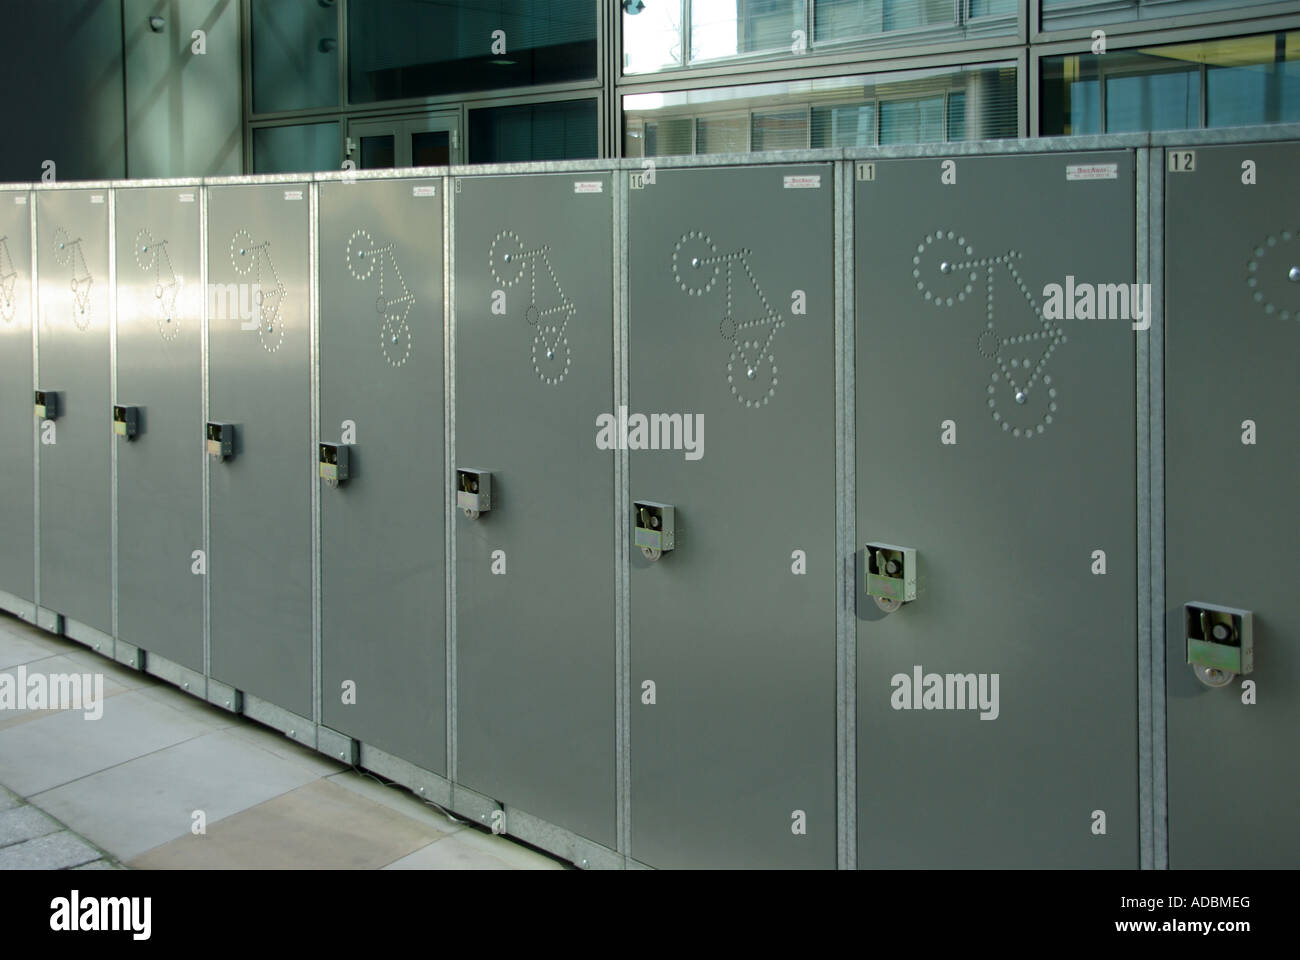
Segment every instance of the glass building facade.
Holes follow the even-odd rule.
[[[242,0],[245,44],[245,167],[251,173],[309,170],[757,151],[1223,126],[1300,121],[1300,0],[1255,3],[1250,0]]]

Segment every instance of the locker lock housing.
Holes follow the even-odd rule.
[[[323,442],[319,444],[318,467],[319,476],[331,487],[338,487],[340,483],[347,481],[350,476],[350,465],[349,444]]]
[[[1251,611],[1203,603],[1190,603],[1184,606],[1184,612],[1187,661],[1200,681],[1211,688],[1227,686],[1238,674],[1247,675],[1253,671],[1253,615]]]
[[[476,519],[491,509],[491,472],[469,468],[457,468],[456,485],[456,506],[463,511],[467,518]]]
[[[656,561],[666,552],[673,550],[675,546],[675,509],[672,505],[649,501],[634,501],[634,544],[639,547],[647,560]]]
[[[234,444],[235,424],[225,422],[207,422],[206,427],[206,447],[208,455],[218,460],[225,460],[234,456]]]
[[[867,564],[865,588],[868,595],[872,596],[879,608],[887,612],[895,612],[905,603],[915,600],[917,576],[917,551],[913,548],[881,543],[868,543],[865,548]]]

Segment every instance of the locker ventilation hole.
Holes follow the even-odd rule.
[[[8,236],[0,236],[0,320],[6,323],[11,323],[15,317],[16,309],[16,298],[15,294],[17,273],[13,266],[8,246]]]
[[[179,333],[180,323],[176,311],[179,282],[167,250],[167,240],[155,240],[147,228],[141,228],[136,234],[134,251],[137,264],[146,276],[151,275],[152,282],[147,284],[154,306],[154,310],[160,334],[165,341],[174,340]]]
[[[249,231],[239,230],[234,234],[230,245],[232,265],[237,275],[253,277],[250,291],[246,300],[242,289],[240,293],[240,304],[251,303],[251,315],[246,319],[256,323],[261,344],[267,352],[276,352],[285,340],[281,311],[286,289],[279,279],[270,254],[270,240],[255,244]]]
[[[1056,349],[1068,341],[1062,329],[1043,315],[1042,307],[1015,267],[1023,254],[1012,249],[1001,255],[976,258],[965,237],[953,231],[941,229],[922,238],[912,258],[912,276],[917,294],[925,302],[943,310],[983,297],[985,325],[974,341],[979,354],[995,367],[986,390],[986,404],[996,425],[1012,437],[1028,439],[1043,434],[1057,413],[1057,391],[1047,370]],[[1026,331],[1003,335],[996,315],[1021,304],[1030,311],[1037,322]]]
[[[58,264],[71,268],[70,288],[73,295],[73,322],[77,329],[84,331],[88,329],[91,321],[90,292],[93,282],[81,250],[81,239],[70,239],[64,228],[60,227],[55,230],[53,257]]]
[[[532,329],[531,359],[535,374],[546,385],[556,385],[563,381],[571,366],[572,357],[567,336],[567,327],[576,314],[576,305],[566,297],[549,257],[549,244],[530,249],[525,247],[519,235],[505,229],[496,235],[490,245],[488,255],[490,272],[503,290],[528,279],[528,295],[523,314],[526,325]]]
[[[1261,306],[1266,315],[1277,315],[1283,320],[1300,319],[1300,236],[1284,230],[1279,236],[1270,235],[1254,249],[1247,266],[1247,284],[1253,301]]]
[[[401,367],[410,359],[412,345],[412,336],[409,324],[409,315],[416,298],[405,282],[398,264],[395,243],[378,246],[369,232],[358,228],[350,235],[345,252],[348,270],[354,280],[365,281],[377,274],[378,292],[375,303],[375,308],[379,321],[379,340],[382,353],[390,366]]]
[[[762,407],[775,397],[778,380],[772,345],[776,334],[784,325],[784,319],[770,304],[751,267],[752,251],[744,248],[719,255],[717,245],[703,231],[689,231],[676,242],[671,259],[674,279],[683,295],[701,297],[711,293],[722,280],[724,293],[724,311],[718,324],[721,338],[733,347],[726,364],[726,377],[730,393],[746,408]]]

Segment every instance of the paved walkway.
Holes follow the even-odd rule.
[[[0,785],[0,838],[0,869],[226,868],[477,869],[563,869],[565,865],[522,845],[463,823],[406,791],[339,764],[253,722],[208,705],[152,677],[120,666],[69,640],[52,636],[13,617],[0,614],[0,674],[92,673],[104,675],[102,717],[89,720],[82,711],[0,709]]]

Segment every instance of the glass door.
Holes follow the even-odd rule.
[[[414,116],[349,121],[348,144],[349,157],[355,161],[359,169],[384,169],[418,166],[443,166],[460,162],[459,111]]]

